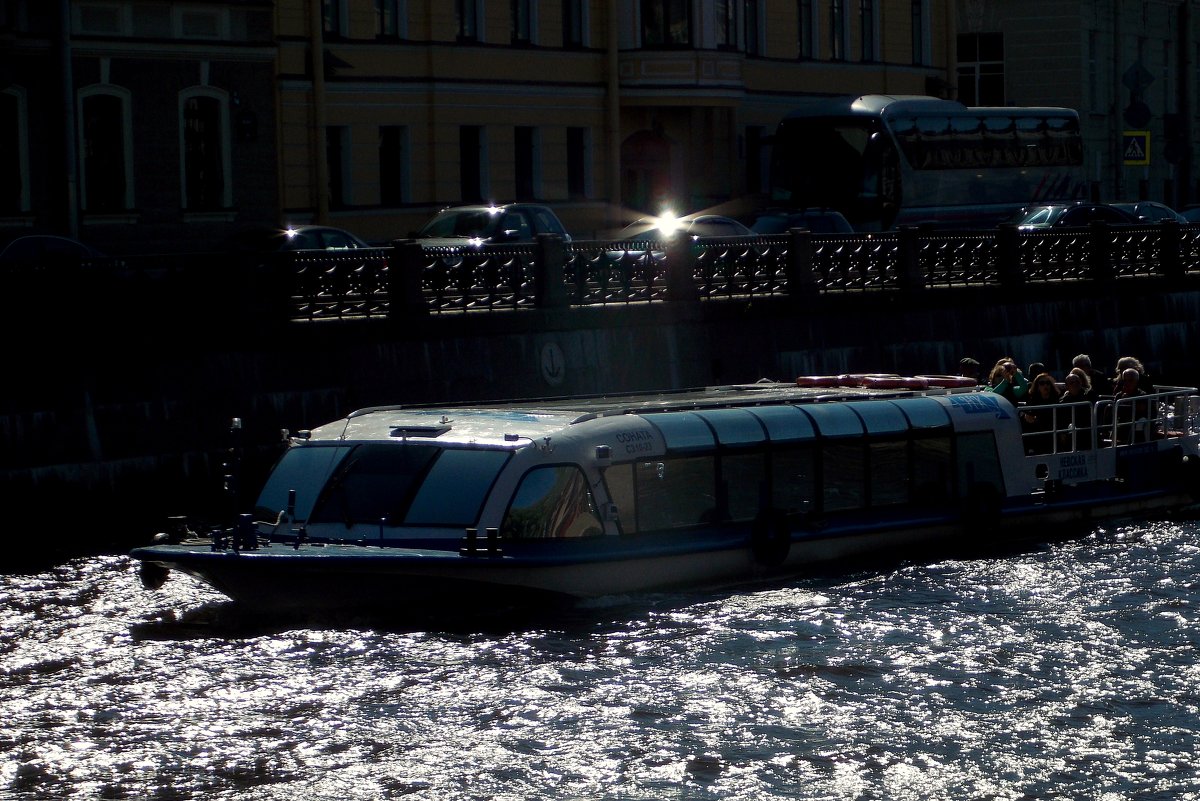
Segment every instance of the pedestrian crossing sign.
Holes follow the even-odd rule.
[[[1123,131],[1123,162],[1125,166],[1145,166],[1150,164],[1150,153],[1149,149],[1150,137],[1150,131],[1128,131]]]

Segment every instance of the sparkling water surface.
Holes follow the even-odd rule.
[[[0,576],[0,797],[19,799],[870,799],[1200,799],[1200,577],[1199,527],[1192,521],[1101,527],[1085,538],[994,558],[914,564],[730,591],[607,598],[572,611],[489,621],[265,620],[248,615],[186,576],[174,575],[159,592],[142,589],[134,561],[118,556],[81,559],[35,575]]]

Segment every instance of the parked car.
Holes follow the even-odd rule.
[[[368,243],[349,231],[334,227],[315,225],[304,225],[291,227],[256,227],[237,232],[226,241],[225,250],[233,252],[263,254],[318,249],[335,250],[371,247]]]
[[[26,235],[14,239],[0,251],[0,266],[7,268],[47,268],[76,267],[89,262],[108,261],[109,257],[98,250],[77,240],[66,237],[53,235]]]
[[[726,216],[713,214],[700,214],[677,217],[667,214],[656,217],[647,217],[638,219],[623,228],[617,237],[619,241],[661,241],[669,238],[679,231],[695,240],[702,238],[739,236],[753,236],[754,232],[737,220]]]
[[[1194,204],[1186,207],[1179,212],[1182,217],[1189,223],[1195,223],[1200,222],[1200,204]]]
[[[1172,220],[1185,225],[1189,220],[1165,204],[1152,201],[1139,201],[1128,203],[1116,203],[1112,205],[1131,214],[1139,221],[1149,223],[1155,223]]]
[[[539,234],[557,234],[568,242],[572,240],[566,229],[552,209],[541,204],[514,203],[503,205],[468,205],[451,207],[441,210],[413,236],[425,246],[456,247],[533,242]]]
[[[813,233],[821,234],[836,233],[853,233],[854,229],[840,212],[830,209],[811,208],[802,210],[771,209],[760,213],[749,227],[753,232],[763,235],[777,235],[785,233],[793,228],[804,228]]]
[[[1098,221],[1116,225],[1129,225],[1138,223],[1138,219],[1128,212],[1109,204],[1104,204],[1085,202],[1055,203],[1030,206],[1023,209],[1014,221],[1020,229],[1033,230],[1057,227],[1085,227],[1093,222]]]

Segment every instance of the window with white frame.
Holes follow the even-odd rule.
[[[755,56],[762,55],[762,48],[760,30],[760,0],[743,0],[743,25],[745,33],[745,51],[747,55]]]
[[[379,126],[379,161],[380,203],[384,206],[397,206],[406,202],[410,194],[409,180],[410,162],[408,128],[404,126]]]
[[[229,209],[232,205],[230,150],[229,104],[227,92],[210,87],[202,86],[180,92],[180,138],[182,194],[183,208],[188,211],[211,211]]]
[[[583,127],[567,127],[567,184],[568,196],[573,199],[581,199],[591,196],[591,134],[590,129]]]
[[[847,45],[847,22],[844,5],[844,0],[830,0],[829,6],[830,16],[830,59],[835,60],[845,60]]]
[[[321,0],[323,31],[326,36],[335,38],[343,36],[346,30],[346,13],[345,0]]]
[[[802,59],[812,59],[818,56],[814,45],[816,41],[817,29],[814,0],[797,0],[797,27],[798,57]]]
[[[406,32],[406,17],[402,0],[375,0],[376,36],[380,38],[405,38]]]
[[[457,30],[457,40],[467,42],[483,41],[482,31],[481,8],[483,0],[455,0],[455,10]]]
[[[739,44],[738,29],[738,0],[714,0],[714,20],[716,28],[716,44],[718,48],[727,49],[737,48]]]
[[[511,5],[510,26],[510,39],[513,44],[536,44],[536,0],[510,0]]]
[[[471,125],[460,126],[460,193],[462,201],[468,203],[482,202],[488,189],[486,178],[487,155],[486,150],[486,141],[483,126]]]
[[[132,129],[130,93],[122,88],[110,86],[98,86],[84,89],[79,92],[80,192],[81,207],[85,211],[96,214],[120,212],[133,208],[132,151]]]
[[[10,86],[0,91],[0,215],[13,215],[30,211],[29,177],[27,172],[28,158],[28,122],[25,90],[17,86]]]
[[[1003,34],[999,32],[959,34],[957,40],[957,61],[958,99],[967,106],[1005,106],[1004,65],[1004,49]]]
[[[926,0],[911,0],[910,12],[912,45],[912,64],[917,65],[926,65],[930,57],[931,35],[929,17],[929,8]]]
[[[346,126],[328,126],[326,130],[326,155],[328,170],[328,181],[329,203],[331,208],[343,208],[351,204],[351,167],[350,162],[351,152],[350,129]]]
[[[640,0],[642,45],[648,47],[675,46],[686,46],[692,42],[691,31],[690,4],[689,0]]]
[[[229,9],[191,6],[177,6],[172,8],[172,25],[174,33],[180,39],[218,39],[227,40],[230,36],[230,20]]]
[[[579,48],[587,45],[587,3],[582,0],[563,0],[563,46],[570,48]]]
[[[874,62],[879,60],[877,36],[878,0],[860,0],[859,13],[860,41],[860,59],[864,62]]]
[[[515,186],[516,200],[522,201],[533,200],[540,194],[540,142],[537,128],[530,126],[515,126],[514,136]]]

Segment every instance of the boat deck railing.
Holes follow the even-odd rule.
[[[1117,399],[1106,399],[1095,402],[1059,403],[1040,405],[1019,404],[1018,410],[1022,417],[1024,449],[1027,455],[1050,455],[1102,448],[1119,448],[1161,440],[1181,439],[1200,435],[1200,397],[1196,388],[1156,386],[1152,393]],[[1051,425],[1031,429],[1027,418],[1051,414]]]

